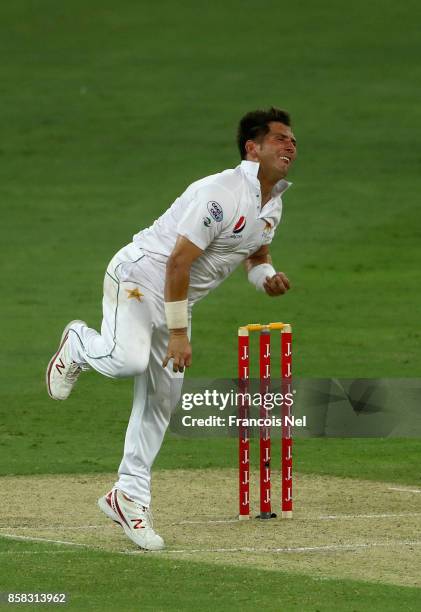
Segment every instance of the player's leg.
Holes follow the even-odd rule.
[[[144,375],[135,377],[134,399],[132,412],[126,434],[123,458],[119,468],[119,479],[115,485],[123,490],[143,505],[149,507],[151,498],[150,487],[152,465],[160,449],[173,411],[180,397],[183,379],[183,373],[173,373],[171,362],[166,368],[162,368],[162,361],[166,351],[168,340],[167,330],[158,329],[153,333],[148,371]]]
[[[52,358],[47,369],[47,386],[50,396],[56,399],[66,399],[82,370],[91,368],[108,377],[122,377],[133,376],[145,371],[149,357],[151,330],[151,300],[155,289],[150,284],[147,274],[142,274],[144,266],[142,266],[144,256],[135,245],[128,245],[113,258],[108,267],[104,278],[103,319],[100,334],[82,321],[72,321],[65,329],[58,350]],[[136,275],[130,273],[135,265]]]
[[[126,533],[130,539],[143,548],[164,547],[162,539],[153,530],[152,524],[148,521],[151,496],[151,471],[152,465],[160,449],[173,411],[181,394],[183,374],[171,372],[171,365],[164,369],[161,364],[167,348],[168,334],[166,327],[155,328],[152,339],[149,365],[147,371],[135,379],[134,399],[132,411],[125,438],[124,455],[119,468],[119,478],[110,492],[98,501],[100,508],[111,518],[123,524]],[[136,525],[146,525],[145,531],[138,529]]]

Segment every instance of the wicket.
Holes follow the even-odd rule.
[[[249,332],[260,331],[259,366],[260,392],[261,396],[269,391],[271,371],[270,351],[271,347],[271,331],[279,330],[281,338],[280,347],[280,375],[282,382],[283,394],[291,392],[292,376],[292,333],[291,324],[277,322],[264,325],[258,324],[249,324],[238,328],[238,375],[240,391],[243,395],[248,393],[250,373],[249,346]],[[285,417],[291,417],[291,408],[283,404],[282,409],[281,472],[281,509],[283,518],[292,518],[292,443],[291,426],[285,423]],[[260,431],[260,513],[257,518],[268,519],[276,517],[271,508],[271,437],[270,426],[261,426]],[[247,425],[240,425],[239,430],[239,520],[250,519],[250,454],[249,429]],[[239,405],[239,419],[247,419],[249,414],[249,405],[245,398]],[[268,416],[268,410],[262,403],[259,416],[264,419]]]

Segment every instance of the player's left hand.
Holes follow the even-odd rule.
[[[263,285],[265,291],[269,296],[273,297],[285,294],[290,288],[290,284],[288,279],[286,275],[282,272],[278,272],[271,277],[266,277],[266,281]]]

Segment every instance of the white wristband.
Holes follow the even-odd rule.
[[[265,263],[252,267],[248,273],[248,278],[249,282],[255,286],[257,290],[265,291],[263,285],[266,280],[266,277],[272,277],[276,272],[271,264]]]
[[[164,305],[167,324],[168,329],[173,329],[188,328],[188,299],[172,302],[165,302]]]

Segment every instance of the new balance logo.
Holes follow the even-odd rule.
[[[62,359],[60,357],[60,361],[57,363],[56,364],[56,368],[59,374],[62,375],[62,371],[65,367],[65,364],[64,364]]]
[[[134,523],[133,528],[136,529],[141,529],[145,527],[142,525],[143,519],[131,519],[131,522]]]

